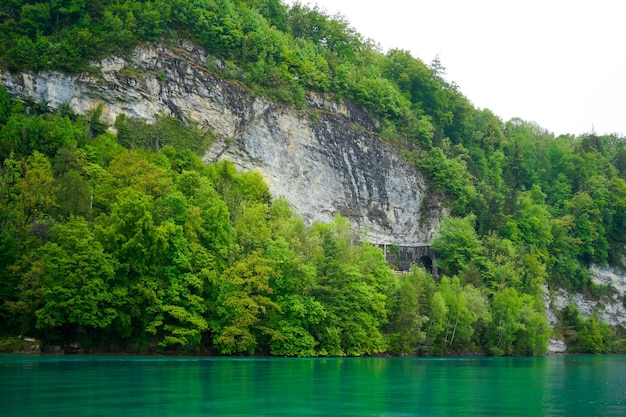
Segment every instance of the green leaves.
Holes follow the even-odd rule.
[[[537,308],[537,303],[530,295],[520,294],[513,288],[507,288],[495,295],[492,305],[492,321],[488,329],[490,352],[497,355],[536,355],[545,353],[551,333],[541,307]]]
[[[431,276],[420,270],[414,269],[411,274],[395,274],[388,297],[389,305],[388,323],[385,327],[389,353],[397,355],[409,355],[416,354],[419,348],[426,340],[427,335],[426,331],[428,323],[432,319],[428,316],[430,307],[429,302],[432,296],[431,291],[435,284]]]
[[[416,161],[419,168],[429,179],[434,190],[442,193],[451,199],[451,205],[456,215],[462,215],[467,214],[476,197],[476,191],[464,160],[460,157],[454,159],[448,158],[441,148],[434,147],[428,152],[423,151],[419,154]]]
[[[450,275],[456,274],[468,268],[471,263],[479,265],[484,264],[482,243],[475,232],[473,224],[473,217],[467,217],[462,219],[449,217],[442,221],[438,234],[432,244],[432,248],[438,255],[438,259],[437,266]]]
[[[117,317],[116,307],[119,301],[112,290],[114,283],[114,261],[104,250],[102,246],[95,238],[86,221],[79,217],[72,217],[67,223],[54,226],[51,230],[51,240],[33,253],[32,258],[24,259],[20,269],[23,275],[20,300],[15,307],[18,311],[34,314],[36,321],[35,326],[42,330],[78,326],[85,326],[93,328],[108,328]]]
[[[357,102],[371,108],[376,115],[384,119],[395,121],[401,120],[405,113],[409,113],[410,104],[408,100],[400,94],[396,86],[386,79],[382,78],[373,79],[369,78],[364,80],[356,86],[356,91],[355,95]]]
[[[380,329],[386,320],[386,297],[385,292],[390,285],[390,270],[385,266],[386,275],[377,269],[385,264],[379,248],[376,252],[370,251],[368,246],[353,246],[349,244],[350,230],[344,228],[345,224],[340,217],[333,222],[326,226],[319,226],[321,250],[316,257],[316,266],[318,273],[318,279],[313,294],[325,307],[328,314],[321,324],[321,328],[315,332],[320,341],[320,351],[330,355],[344,355],[355,356],[378,353],[384,350],[384,341]]]
[[[266,327],[264,321],[265,316],[275,312],[280,312],[280,307],[270,297],[273,291],[269,284],[271,278],[277,274],[272,261],[262,258],[258,251],[246,259],[237,263],[225,271],[220,280],[218,293],[217,306],[218,319],[212,328],[215,333],[214,341],[221,353],[228,354],[243,352],[254,353],[258,348],[258,339],[264,335],[276,333],[271,329]]]
[[[432,278],[420,270],[408,276],[393,276],[377,247],[354,242],[347,220],[338,216],[331,224],[307,226],[282,200],[274,201],[260,174],[239,172],[228,161],[206,167],[198,156],[214,137],[199,127],[164,115],[151,124],[120,116],[115,136],[99,120],[100,108],[82,118],[68,111],[68,104],[49,114],[46,103],[13,100],[0,88],[0,250],[0,282],[2,330],[38,332],[56,340],[85,338],[102,346],[134,346],[139,349],[192,351],[217,349],[224,353],[268,353],[292,356],[485,351],[495,354],[541,354],[548,334],[538,298],[544,283],[563,285],[571,289],[590,290],[587,264],[621,264],[626,237],[626,150],[618,135],[555,136],[533,123],[517,119],[504,123],[487,109],[475,109],[454,83],[443,80],[440,61],[429,67],[405,51],[393,50],[384,55],[352,29],[344,19],[298,3],[290,8],[274,0],[234,1],[229,0],[89,2],[82,0],[31,2],[16,1],[0,10],[0,66],[11,69],[83,71],[91,61],[113,53],[124,54],[141,41],[167,42],[182,36],[202,45],[212,54],[205,68],[283,101],[304,106],[306,90],[322,92],[326,101],[347,99],[362,105],[380,120],[379,135],[393,142],[422,171],[428,183],[424,213],[432,207],[452,215],[443,221],[433,244],[441,277]],[[606,331],[595,318],[575,330],[583,349],[601,351],[608,346]]]

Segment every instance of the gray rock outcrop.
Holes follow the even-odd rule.
[[[592,279],[597,285],[609,285],[619,293],[626,294],[626,270],[616,267],[605,266],[591,265],[590,272]]]
[[[594,311],[597,312],[602,321],[613,326],[620,325],[626,327],[626,307],[623,306],[621,294],[615,293],[603,297],[599,300],[595,300],[578,293],[571,294],[563,289],[558,288],[549,293],[546,290],[544,299],[546,307],[548,322],[553,327],[558,321],[556,311],[562,310],[570,303],[575,304],[582,316],[587,318],[591,316]]]
[[[569,293],[564,289],[560,288],[556,288],[549,291],[547,287],[544,287],[544,302],[548,323],[551,327],[555,327],[559,321],[557,313],[566,308],[569,303],[573,303],[578,309],[580,313],[583,317],[588,318],[595,312],[602,321],[612,326],[622,326],[626,327],[626,307],[623,302],[624,293],[620,290],[614,291],[598,299],[592,299],[580,293]],[[607,284],[606,280],[598,278],[598,275],[611,277],[615,275],[621,276],[623,274],[616,269],[592,266],[590,271],[594,280],[597,284]],[[549,346],[549,353],[565,353],[566,347],[562,340],[552,339]],[[622,288],[618,286],[613,288]]]
[[[424,204],[426,185],[420,173],[394,148],[376,135],[377,123],[358,106],[336,103],[312,94],[307,98],[309,106],[306,110],[292,108],[253,95],[237,82],[225,80],[207,70],[207,59],[215,63],[204,50],[182,41],[175,49],[159,45],[137,47],[130,58],[111,57],[94,64],[101,69],[99,73],[68,74],[54,71],[12,74],[0,71],[0,80],[12,96],[33,98],[45,102],[53,109],[66,102],[77,114],[85,114],[101,106],[101,121],[111,124],[121,114],[153,122],[158,115],[173,115],[185,121],[195,121],[212,130],[219,138],[205,154],[204,160],[208,163],[218,159],[230,159],[239,169],[256,170],[264,177],[273,195],[286,197],[294,208],[308,221],[329,221],[338,211],[352,220],[354,231],[373,243],[403,246],[419,246],[431,241],[442,214],[441,204]]]

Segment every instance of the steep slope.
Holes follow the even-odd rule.
[[[212,130],[219,138],[205,154],[204,159],[207,163],[224,158],[231,160],[240,168],[260,172],[269,185],[274,196],[284,196],[307,221],[328,221],[338,212],[351,218],[355,231],[374,243],[407,246],[423,245],[431,240],[442,214],[440,205],[430,203],[427,210],[423,203],[427,187],[421,174],[392,147],[376,136],[376,122],[357,106],[339,105],[316,96],[308,96],[308,110],[299,110],[256,97],[238,83],[224,80],[205,69],[208,56],[205,50],[183,41],[176,49],[158,44],[136,48],[130,58],[112,57],[97,63],[101,73],[72,75],[54,71],[12,73],[0,72],[2,83],[12,96],[31,97],[53,108],[67,102],[76,113],[83,114],[102,106],[102,121],[113,124],[119,114],[154,121],[159,114],[174,115],[186,121],[194,121]]]

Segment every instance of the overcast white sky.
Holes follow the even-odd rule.
[[[315,4],[332,14],[341,13],[360,34],[379,43],[385,52],[392,48],[406,49],[429,65],[437,54],[447,71],[446,79],[457,83],[465,96],[477,107],[490,109],[505,121],[513,117],[535,122],[557,135],[564,133],[582,134],[594,129],[598,134],[611,133],[626,134],[626,2],[618,0],[495,0],[301,0],[303,4]]]

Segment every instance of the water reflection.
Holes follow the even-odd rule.
[[[478,416],[626,416],[626,356],[568,356],[537,358],[395,359],[274,359],[86,357],[0,355],[0,416],[149,416]]]
[[[549,382],[548,391],[550,396],[547,401],[549,415],[564,416],[568,415],[611,416],[626,416],[626,357],[622,356],[586,355],[567,356],[555,357],[549,362],[548,376]]]

